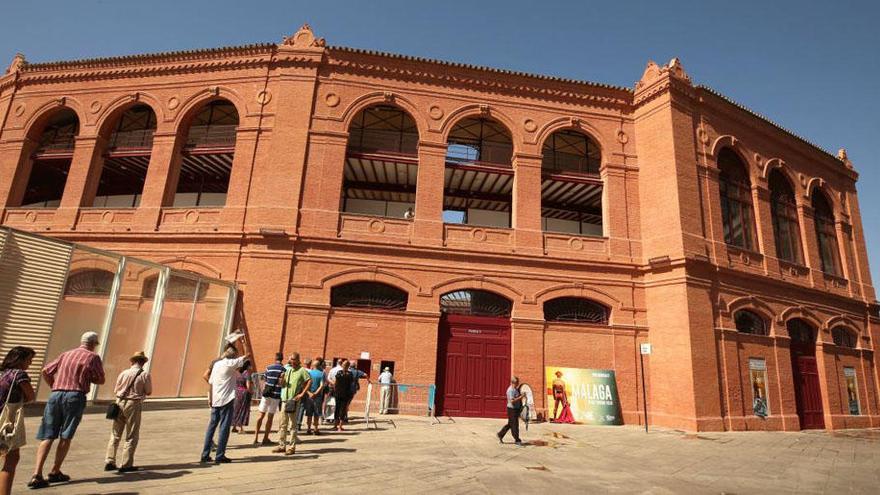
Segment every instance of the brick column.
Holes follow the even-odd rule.
[[[765,273],[779,273],[779,268],[778,257],[775,244],[775,237],[773,229],[769,190],[764,186],[752,185],[752,197],[755,215],[756,231],[756,238],[758,245],[755,249],[764,255],[765,259]]]
[[[798,205],[801,228],[801,238],[804,260],[803,264],[811,268],[811,282],[813,286],[824,287],[823,274],[823,270],[816,232],[814,214],[813,208],[806,204],[802,203]]]
[[[302,354],[303,360],[317,356],[324,356],[328,352],[326,339],[330,308],[329,305],[290,303],[289,301],[287,310],[286,327],[284,335],[283,351],[287,357],[293,352],[298,352]],[[278,348],[270,349],[271,345],[267,344],[267,355],[270,351],[274,352]],[[267,337],[272,333],[267,332]],[[270,343],[272,339],[267,338]]]
[[[133,223],[135,230],[152,231],[157,229],[162,206],[171,205],[182,159],[179,148],[183,145],[184,138],[179,138],[172,130],[166,129],[154,134],[152,150],[140,203],[135,215]]]
[[[408,311],[406,318],[406,331],[404,345],[404,362],[400,375],[401,381],[413,383],[437,383],[438,379],[436,375],[437,369],[438,335],[439,321],[440,317],[439,313],[423,313]]]
[[[317,133],[313,132],[306,170],[306,185],[303,190],[302,204],[307,207],[302,210],[304,232],[301,235],[316,235],[328,237],[336,237],[338,228],[347,144],[347,133],[329,132]]]
[[[23,198],[32,167],[31,155],[35,150],[38,143],[32,140],[25,139],[0,143],[0,210],[10,206],[19,206]]]
[[[439,246],[443,243],[443,216],[445,160],[447,145],[443,143],[420,142],[415,213],[413,229],[413,244]]]
[[[512,195],[512,226],[515,240],[514,245],[517,252],[523,254],[539,255],[543,254],[543,232],[541,222],[541,156],[522,153],[518,153],[514,155],[513,163],[515,174]]]
[[[237,129],[233,160],[227,192],[226,202],[221,214],[220,224],[223,230],[241,231],[243,227],[248,198],[250,192],[255,153],[260,132],[259,128],[241,128]]]
[[[545,410],[545,393],[546,387],[544,381],[545,377],[543,355],[545,351],[544,346],[545,323],[542,319],[513,317],[511,321],[511,364],[512,374],[517,376],[521,383],[527,383],[533,391],[536,409],[540,411]]]
[[[91,206],[100,176],[103,160],[103,152],[106,146],[106,139],[95,136],[77,136],[74,151],[60,205],[55,214],[53,228],[66,230],[74,227],[79,209],[83,206]]]

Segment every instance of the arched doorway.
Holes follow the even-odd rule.
[[[800,318],[793,318],[785,324],[791,340],[790,350],[792,363],[792,370],[796,401],[797,412],[800,422],[801,429],[821,429],[825,427],[820,383],[815,353],[816,331],[810,324]]]
[[[505,393],[510,376],[511,334],[510,323],[511,301],[491,292],[469,289],[446,293],[440,297],[441,318],[438,351],[438,376],[437,413],[452,416],[489,417],[505,417],[506,411]]]

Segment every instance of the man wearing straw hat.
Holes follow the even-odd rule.
[[[113,422],[110,439],[108,444],[106,456],[105,471],[117,470],[121,473],[137,471],[133,461],[139,438],[143,400],[152,393],[151,375],[143,369],[148,359],[142,350],[131,356],[130,361],[132,366],[119,374],[115,386],[115,394],[119,408],[119,414]],[[124,434],[124,440],[121,465],[117,466],[116,457],[119,444]]]

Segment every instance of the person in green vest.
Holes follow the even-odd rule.
[[[311,380],[308,370],[302,367],[299,353],[294,352],[290,359],[290,366],[284,373],[281,378],[283,408],[282,425],[280,432],[279,446],[272,452],[294,455],[297,441],[296,427],[297,423],[297,413],[302,404],[303,397],[309,389]],[[288,444],[288,432],[291,439]]]

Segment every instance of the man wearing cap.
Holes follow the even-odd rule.
[[[36,439],[41,440],[37,450],[34,474],[28,486],[32,488],[44,488],[50,484],[69,481],[70,477],[61,472],[61,467],[69,450],[72,439],[81,420],[86,404],[86,395],[93,384],[104,384],[105,377],[101,359],[94,351],[99,343],[98,333],[89,331],[82,334],[80,346],[63,353],[43,368],[42,375],[52,390],[48,398]],[[54,463],[47,478],[43,479],[43,468],[54,441],[60,437]]]
[[[378,379],[380,384],[380,414],[387,414],[391,404],[391,386],[393,379],[393,375],[391,372],[390,367],[385,367],[380,375]]]
[[[137,470],[133,462],[134,454],[138,444],[142,409],[144,399],[152,393],[151,375],[143,369],[148,359],[142,350],[131,356],[130,361],[132,366],[119,374],[115,386],[115,395],[121,411],[113,423],[106,456],[105,471],[117,470],[121,473],[131,472]],[[125,438],[122,454],[122,463],[117,468],[116,457],[119,444],[124,432]]]

